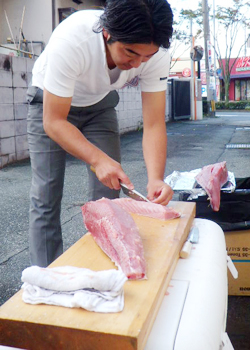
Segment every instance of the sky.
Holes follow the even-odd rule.
[[[190,9],[194,10],[198,7],[198,3],[202,1],[203,0],[167,0],[171,6],[177,9]],[[215,6],[219,5],[224,6],[225,6],[225,0],[214,0]],[[213,7],[213,0],[208,0],[208,5],[212,7]],[[229,4],[231,1],[232,0],[227,0],[227,4]]]
[[[187,9],[196,10],[198,7],[198,3],[202,1],[203,0],[167,0],[173,9],[174,7],[178,12],[182,9]],[[240,47],[244,42],[245,36],[249,34],[250,32],[248,29],[245,33],[245,30],[243,28],[242,31],[239,31],[237,40],[233,51],[233,55],[230,57],[235,57],[239,54],[238,53]],[[213,6],[220,6],[225,7],[225,1],[225,0],[208,0],[208,4],[211,8],[210,13],[212,16],[213,12]],[[250,56],[250,48],[246,48],[248,49],[242,49],[240,57],[245,55]],[[194,44],[199,45],[203,46],[204,48],[204,39],[202,39]],[[224,47],[223,46],[223,40],[220,44],[221,49],[221,53],[225,52],[226,48]],[[189,51],[187,51],[182,55],[186,57],[189,56]],[[210,19],[210,26],[212,32],[213,27],[213,23]],[[232,4],[232,0],[227,0],[226,4]],[[181,50],[183,51],[183,49],[178,49],[177,55],[181,54]],[[210,31],[210,38],[212,41],[212,34]]]
[[[199,2],[198,0],[167,0],[171,6],[172,7],[176,8],[178,10],[183,8],[184,9],[190,9],[194,10],[197,6]]]

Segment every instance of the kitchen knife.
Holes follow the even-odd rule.
[[[129,189],[126,185],[120,182],[120,185],[124,194],[135,200],[139,201],[143,201],[150,202],[147,198],[140,193],[138,191]]]
[[[150,202],[147,198],[140,193],[138,191],[129,189],[125,184],[120,182],[120,185],[122,190],[125,195],[135,200],[139,201],[143,201]],[[91,172],[92,170],[95,174],[96,173],[95,168],[92,166],[90,166]]]
[[[187,239],[183,246],[181,251],[180,253],[180,257],[185,259],[189,257],[191,252],[193,242],[194,244],[197,243],[198,243],[199,237],[199,231],[197,227],[192,227],[190,231]]]

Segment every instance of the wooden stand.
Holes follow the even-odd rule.
[[[46,349],[89,350],[122,350],[143,349],[145,345],[159,308],[179,257],[179,253],[187,237],[195,215],[195,203],[174,202],[170,205],[182,213],[181,218],[165,221],[148,218],[137,215],[133,215],[142,237],[147,265],[147,279],[138,281],[127,281],[124,286],[125,298],[124,310],[120,313],[108,314],[89,312],[82,309],[74,309],[45,305],[33,305],[25,304],[22,300],[22,290],[17,293],[0,308],[0,344],[32,350]],[[91,235],[88,233],[49,266],[53,267],[69,265],[88,268],[95,270],[104,270],[116,267],[96,244]]]

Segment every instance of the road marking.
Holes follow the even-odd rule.
[[[250,149],[250,144],[227,144],[226,147],[228,149]]]

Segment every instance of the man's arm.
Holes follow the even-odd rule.
[[[108,187],[114,189],[119,189],[120,187],[119,180],[123,182],[133,189],[133,186],[127,176],[122,169],[120,164],[114,160],[86,139],[80,131],[73,125],[66,120],[70,109],[72,98],[66,98],[57,96],[44,89],[44,97],[43,104],[44,108],[43,117],[43,121],[44,129],[48,136],[61,146],[66,151],[77,158],[91,165],[95,168],[96,174],[99,180]]]
[[[167,150],[167,135],[165,121],[165,91],[160,92],[142,92],[143,126],[143,152],[148,174],[148,184],[147,188],[148,192],[148,198],[154,202],[166,205],[171,199],[173,195],[173,191],[168,185],[164,183],[164,174],[166,162]]]

